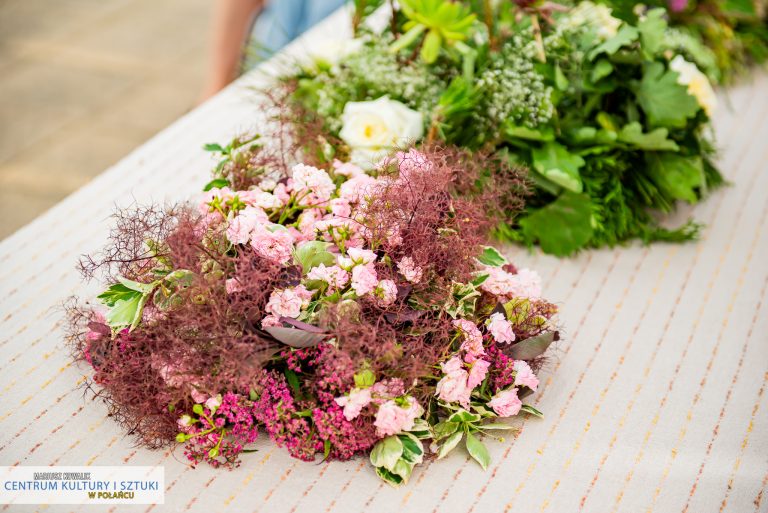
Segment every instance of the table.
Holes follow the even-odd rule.
[[[165,465],[167,491],[165,506],[124,508],[130,511],[376,511],[667,512],[768,511],[768,299],[768,171],[768,77],[765,73],[720,95],[721,107],[714,122],[723,172],[734,183],[695,208],[684,208],[675,216],[678,222],[692,215],[707,224],[699,242],[683,245],[640,245],[586,252],[565,261],[513,247],[506,249],[518,265],[534,267],[543,275],[545,296],[562,306],[563,339],[542,375],[543,385],[532,401],[546,418],[522,421],[520,434],[502,443],[489,441],[493,462],[486,473],[458,450],[445,460],[417,468],[410,484],[397,490],[380,483],[364,458],[342,463],[309,464],[294,460],[263,437],[256,453],[247,455],[241,468],[231,472],[185,466],[183,454],[139,449],[106,416],[106,409],[78,388],[89,369],[73,364],[63,343],[63,299],[73,294],[89,297],[99,286],[84,286],[74,268],[78,255],[99,249],[106,238],[114,205],[187,199],[204,184],[213,161],[200,149],[205,142],[220,141],[258,125],[260,116],[251,87],[265,85],[280,64],[270,61],[177,122],[70,197],[0,244],[0,465]],[[347,12],[339,12],[289,48],[282,59],[300,55],[318,41],[348,33]],[[13,511],[35,511],[31,505]],[[46,509],[70,511],[72,506]]]

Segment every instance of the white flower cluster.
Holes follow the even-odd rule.
[[[482,92],[480,110],[476,115],[476,121],[485,124],[492,134],[496,132],[508,121],[533,128],[550,120],[554,113],[554,107],[551,100],[552,89],[544,83],[544,78],[534,68],[534,61],[523,52],[519,52],[517,45],[510,45],[479,77],[477,83],[478,90]]]

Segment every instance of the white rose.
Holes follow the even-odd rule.
[[[351,161],[363,168],[370,168],[380,159],[397,147],[421,139],[424,133],[424,123],[422,114],[409,108],[400,102],[390,99],[387,95],[376,100],[361,102],[349,102],[345,105],[342,117],[342,128],[340,132],[340,138],[352,148]]]
[[[687,86],[687,90],[690,95],[695,97],[697,101],[710,118],[717,107],[717,99],[714,91],[706,75],[700,71],[694,63],[686,61],[681,55],[677,55],[670,63],[670,69],[678,74],[677,84]]]
[[[598,37],[603,40],[609,39],[615,36],[617,33],[622,21],[616,18],[611,15],[612,10],[606,6],[601,4],[597,5],[589,1],[579,3],[570,13],[569,24],[572,26],[581,26],[586,25],[595,29]]]
[[[311,61],[304,64],[308,66],[318,64],[322,64],[326,66],[332,67],[336,65],[345,57],[357,52],[362,48],[363,44],[362,40],[358,39],[334,39],[330,38],[317,41],[313,41],[306,50],[306,55]]]

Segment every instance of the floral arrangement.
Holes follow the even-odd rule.
[[[323,169],[302,163],[290,166],[285,162],[287,151],[272,152],[256,138],[241,138],[226,146],[206,146],[223,157],[197,209],[187,206],[119,212],[111,240],[101,255],[84,259],[81,266],[89,278],[101,271],[109,284],[96,305],[78,304],[71,308],[73,354],[94,369],[88,384],[107,404],[112,416],[149,448],[183,443],[186,457],[195,465],[204,461],[216,467],[236,467],[261,432],[298,459],[345,459],[367,454],[380,478],[395,486],[407,482],[414,467],[426,458],[442,458],[461,443],[484,469],[490,458],[481,436],[514,428],[501,420],[521,414],[542,415],[522,401],[540,385],[536,375],[548,346],[559,337],[552,320],[558,308],[541,297],[541,280],[533,270],[515,268],[499,251],[486,244],[497,217],[521,209],[521,201],[500,203],[500,191],[526,188],[519,171],[485,155],[432,147],[389,155],[367,174],[355,164],[336,162]]]
[[[714,150],[708,136],[709,120],[718,102],[704,70],[716,70],[714,54],[694,37],[668,26],[664,9],[644,10],[634,22],[614,17],[607,6],[585,2],[570,10],[561,5],[514,2],[450,2],[446,0],[405,0],[393,5],[391,23],[378,32],[361,25],[349,51],[323,58],[284,79],[296,112],[294,120],[298,126],[319,119],[330,141],[335,140],[334,155],[365,167],[373,166],[382,155],[407,141],[442,141],[475,151],[493,152],[501,159],[529,167],[534,190],[522,216],[498,226],[494,234],[502,240],[540,245],[545,252],[565,256],[586,247],[612,246],[633,239],[652,241],[685,241],[696,237],[700,226],[693,221],[673,230],[662,225],[657,214],[671,212],[679,201],[696,203],[724,181],[712,161]]]

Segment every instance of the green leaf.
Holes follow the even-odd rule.
[[[666,14],[666,10],[662,8],[656,8],[647,12],[645,17],[638,23],[638,28],[643,52],[647,59],[651,59],[663,48],[665,37],[665,32],[667,28],[667,23],[665,19]]]
[[[677,154],[665,152],[650,152],[645,155],[650,177],[659,188],[674,198],[692,203],[696,203],[698,199],[697,189],[703,187],[705,183],[704,169],[701,157],[685,157]]]
[[[482,264],[488,266],[496,267],[500,267],[509,263],[507,259],[495,248],[490,246],[484,246],[481,255],[476,259]]]
[[[469,283],[475,287],[478,287],[484,283],[489,277],[489,274],[483,274],[479,275]]]
[[[118,280],[127,288],[134,291],[140,292],[143,294],[148,294],[152,292],[156,286],[157,286],[158,282],[154,282],[147,284],[127,279],[122,277],[118,277]]]
[[[554,68],[555,84],[558,90],[562,91],[566,91],[569,84],[568,80],[562,71],[559,65],[556,64]]]
[[[109,307],[113,306],[117,301],[130,299],[136,295],[136,291],[131,289],[120,283],[112,285],[106,290],[96,297]]]
[[[324,461],[327,460],[330,453],[331,447],[331,442],[328,440],[324,440],[324,444],[323,459]]]
[[[480,421],[481,419],[480,415],[474,414],[468,411],[462,409],[454,413],[448,417],[447,422],[452,423],[472,423]]]
[[[333,266],[336,260],[333,254],[326,250],[332,244],[322,241],[310,241],[302,244],[295,249],[295,260],[302,267],[304,274],[308,273],[311,269],[322,264],[326,266]]]
[[[435,440],[440,440],[449,436],[456,432],[460,426],[458,423],[448,422],[443,421],[438,423],[434,427]]]
[[[534,129],[524,126],[517,126],[508,124],[505,128],[506,134],[510,137],[528,140],[543,141],[554,141],[554,133],[552,129],[544,126]]]
[[[440,446],[438,452],[437,459],[441,459],[448,455],[452,450],[456,447],[463,437],[464,433],[463,431],[457,431],[448,437]]]
[[[722,8],[724,12],[731,16],[752,17],[757,16],[756,3],[754,0],[724,0]]]
[[[375,382],[375,376],[373,372],[369,369],[364,369],[354,374],[353,379],[354,377],[355,386],[359,388],[366,388],[372,386]]]
[[[112,307],[108,311],[105,316],[108,325],[113,328],[117,329],[129,326],[133,327],[141,319],[141,315],[146,298],[144,294],[134,292],[132,296],[116,301]]]
[[[439,32],[435,30],[430,30],[424,39],[420,54],[423,61],[428,64],[434,63],[437,59],[442,43],[442,39]]]
[[[389,470],[393,470],[398,461],[401,457],[403,452],[403,445],[398,436],[393,435],[385,438],[376,443],[370,454],[370,461],[374,467],[381,467]]]
[[[467,450],[471,457],[476,460],[485,471],[490,463],[490,456],[486,447],[485,444],[472,434],[467,432],[465,444]]]
[[[545,417],[544,416],[542,412],[532,406],[528,405],[524,405],[521,407],[521,411],[525,412],[531,415],[541,418]]]
[[[423,447],[421,441],[415,436],[409,433],[400,433],[398,436],[403,446],[402,459],[409,463],[414,464],[414,465],[422,462],[424,453]]]
[[[297,375],[294,371],[290,369],[286,369],[284,373],[285,375],[286,381],[293,393],[293,398],[298,398],[302,395],[300,383]]]
[[[382,480],[395,487],[401,486],[404,482],[403,477],[390,471],[385,468],[381,467],[376,467],[375,470],[376,473]]]
[[[618,136],[618,140],[644,150],[663,150],[678,151],[679,148],[675,141],[667,138],[669,131],[665,128],[658,128],[647,133],[643,133],[641,124],[638,122],[632,122],[623,127]]]
[[[614,68],[610,61],[606,59],[599,59],[592,70],[590,76],[591,81],[595,83],[606,77],[612,73]]]
[[[661,126],[681,128],[685,126],[688,118],[694,117],[700,108],[696,99],[687,92],[687,88],[677,83],[678,74],[673,71],[665,71],[663,63],[657,62],[645,64],[642,80],[634,85],[639,103],[652,126]]]
[[[509,351],[509,355],[516,360],[531,360],[544,353],[551,344],[556,338],[556,332],[547,332],[542,334],[526,339],[513,345]]]
[[[637,29],[624,23],[615,36],[607,40],[591,51],[589,55],[589,60],[594,60],[594,58],[602,53],[606,53],[610,55],[614,54],[622,47],[628,45],[637,40],[639,33]]]
[[[228,179],[222,178],[216,178],[207,183],[203,189],[204,193],[205,192],[209,191],[215,188],[220,189],[225,187],[229,187],[231,185]]]
[[[225,149],[220,145],[216,143],[208,143],[203,146],[204,151],[213,152],[225,153]]]
[[[593,234],[591,199],[585,194],[577,194],[565,191],[557,200],[542,208],[534,211],[519,221],[525,240],[530,243],[538,242],[544,252],[558,256],[567,256],[582,248],[589,242]]]
[[[579,170],[585,163],[584,159],[578,155],[570,153],[566,147],[556,142],[548,142],[542,147],[532,149],[533,167],[546,178],[568,190],[577,193],[582,192],[583,186]]]
[[[517,429],[513,426],[508,424],[502,423],[486,423],[479,427],[483,430],[512,430]]]

